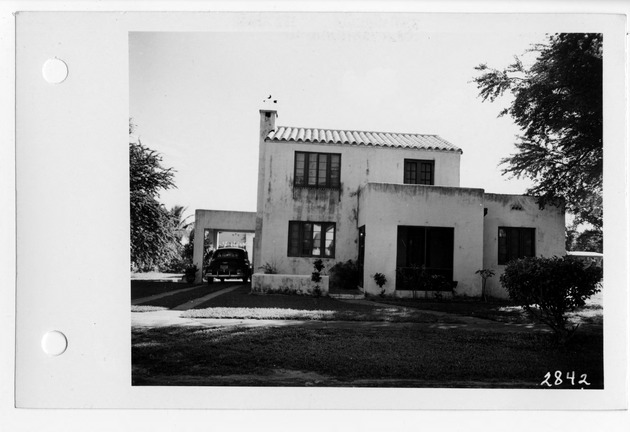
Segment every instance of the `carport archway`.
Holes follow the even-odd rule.
[[[256,225],[256,212],[225,211],[211,210],[195,210],[195,230],[193,250],[193,261],[199,270],[196,277],[196,283],[202,282],[204,243],[204,235],[206,230],[210,230],[212,235],[213,243],[216,247],[219,232],[235,232],[254,233]],[[253,255],[249,258],[254,260]]]

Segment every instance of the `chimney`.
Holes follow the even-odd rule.
[[[258,112],[260,112],[260,142],[262,143],[267,135],[272,131],[275,130],[275,122],[277,115],[277,111],[272,109],[262,109]]]
[[[259,265],[262,248],[263,238],[262,232],[263,224],[263,216],[265,193],[265,184],[268,173],[265,172],[266,160],[266,150],[265,139],[268,134],[275,129],[275,122],[278,112],[274,109],[260,109],[260,126],[259,149],[257,196],[257,209],[253,259],[255,266]]]

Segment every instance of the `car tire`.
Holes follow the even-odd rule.
[[[247,283],[248,281],[248,277],[243,277],[242,279],[243,283]]]
[[[208,284],[213,284],[214,280],[214,278],[212,277],[208,277]]]
[[[225,279],[224,278],[220,278],[220,282],[223,283],[224,283]]]

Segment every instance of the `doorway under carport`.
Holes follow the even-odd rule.
[[[195,228],[193,254],[193,261],[199,270],[196,276],[195,283],[201,283],[204,264],[204,239],[208,236],[211,240],[215,249],[216,249],[219,243],[219,233],[224,232],[237,232],[246,234],[246,245],[253,245],[253,235],[256,225],[256,212],[225,211],[213,210],[195,210]],[[250,253],[250,259],[256,269],[252,250],[247,249]]]

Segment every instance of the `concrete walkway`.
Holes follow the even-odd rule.
[[[152,327],[182,326],[215,328],[224,327],[241,327],[246,328],[300,326],[306,328],[344,328],[348,329],[365,328],[423,328],[447,330],[454,329],[490,331],[499,333],[528,331],[543,332],[550,332],[549,328],[540,324],[528,323],[524,324],[497,322],[489,320],[437,311],[422,310],[422,313],[438,317],[438,322],[427,323],[407,322],[373,321],[337,321],[315,320],[286,320],[234,319],[199,318],[185,318],[181,316],[181,311],[189,310],[211,299],[240,288],[239,284],[212,293],[200,298],[195,299],[169,310],[161,310],[149,312],[132,312],[131,327]],[[361,299],[338,300],[339,301],[370,306],[376,308],[394,308],[404,310],[416,310],[416,309],[398,305],[394,305]],[[132,305],[145,302],[177,293],[191,290],[200,286],[193,287],[135,300]]]
[[[150,296],[134,299],[131,302],[132,305],[139,305],[143,303],[147,302],[166,297],[172,295],[189,291],[203,286],[203,284],[199,284],[192,287],[167,292]]]
[[[382,321],[340,321],[306,320],[274,320],[240,319],[182,318],[181,312],[173,310],[161,310],[152,312],[132,312],[131,325],[135,328],[151,328],[173,326],[206,327],[213,328],[239,327],[246,328],[269,327],[280,327],[299,326],[305,328],[334,328],[345,329],[372,328],[412,328],[425,329],[486,331],[504,333],[529,331],[540,332],[550,332],[547,327],[531,324],[523,324],[503,323],[469,317],[438,312],[434,313],[447,317],[454,317],[464,322],[458,323],[439,322],[435,323],[394,322]]]
[[[183,311],[194,308],[199,305],[211,299],[221,295],[235,290],[242,287],[244,285],[234,285],[236,286],[229,287],[215,292],[207,295],[203,297],[192,300],[180,305],[176,306],[171,310],[179,311]]]

